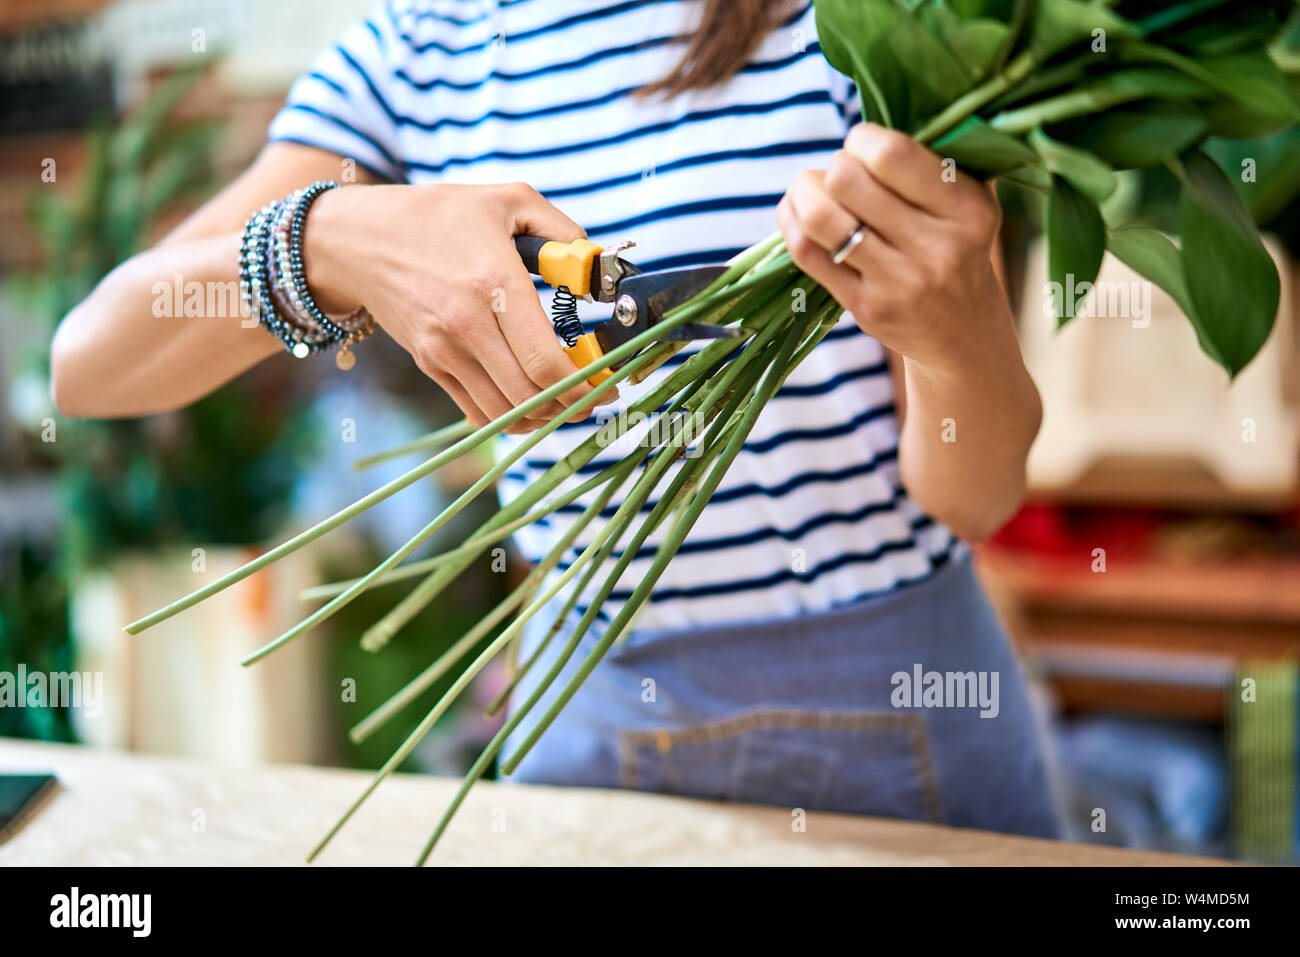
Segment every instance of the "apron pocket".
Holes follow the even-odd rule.
[[[720,719],[689,725],[620,731],[618,741],[621,786],[681,795],[810,809],[938,821],[942,819],[942,802],[925,718],[914,712],[859,710],[823,710],[759,707]]]

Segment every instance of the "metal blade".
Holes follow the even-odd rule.
[[[655,326],[667,311],[685,302],[704,289],[726,270],[725,266],[696,267],[625,276],[618,283],[614,318],[598,326],[595,332],[602,351],[608,352]],[[717,333],[707,332],[700,336],[683,335],[678,331],[665,333],[664,338],[676,339],[729,337],[736,334],[729,331]],[[699,325],[699,329],[715,329]]]
[[[703,290],[727,270],[726,266],[698,267],[664,271],[626,278],[620,285],[620,293],[629,293],[639,300],[645,301],[651,311],[648,320],[653,325],[670,309],[687,301]]]
[[[742,332],[738,327],[710,325],[688,322],[669,331],[662,338],[666,340],[689,340],[736,338],[741,336]]]

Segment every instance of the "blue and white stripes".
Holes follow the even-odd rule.
[[[415,184],[526,181],[584,226],[597,244],[635,239],[634,261],[648,269],[719,263],[775,230],[775,204],[800,169],[823,167],[857,117],[856,92],[820,56],[810,4],[795,4],[787,21],[768,36],[741,73],[725,85],[668,99],[635,97],[635,90],[664,76],[680,57],[700,11],[695,0],[391,0],[351,29],[298,80],[270,136],[318,146],[351,158],[392,180]],[[697,525],[660,582],[637,627],[659,629],[787,617],[819,611],[924,579],[960,549],[946,529],[930,520],[907,497],[898,479],[898,428],[885,352],[846,316],[773,399]],[[561,427],[502,479],[501,496],[514,498],[596,425]],[[516,535],[524,554],[538,559],[582,508],[581,502]],[[656,533],[636,555],[612,600],[624,599],[647,568],[661,535]],[[584,303],[580,314],[588,326],[608,317],[609,307]],[[590,475],[622,455],[622,448],[602,453],[582,474]],[[639,387],[624,389],[624,400],[654,385],[667,368]]]

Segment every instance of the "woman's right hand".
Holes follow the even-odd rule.
[[[475,426],[483,426],[575,372],[542,307],[534,285],[514,246],[515,235],[530,235],[567,242],[586,237],[584,230],[527,185],[515,183],[502,185],[349,186],[327,192],[314,203],[304,228],[304,257],[308,283],[319,305],[329,314],[346,313],[363,304],[383,329],[411,354],[419,368],[447,392]],[[532,431],[592,391],[584,381],[506,430],[518,434]],[[612,389],[603,400],[612,401],[618,394]]]
[[[252,166],[162,239],[117,267],[62,322],[52,346],[52,394],[63,415],[100,418],[150,414],[185,407],[261,361],[284,353],[282,342],[264,329],[249,326],[243,315],[220,307],[225,298],[211,294],[237,284],[237,260],[244,223],[252,211],[314,181],[338,178],[349,169],[361,182],[325,192],[311,207],[304,231],[306,273],[313,296],[328,314],[346,314],[362,304],[476,425],[483,425],[576,371],[552,328],[513,242],[521,233],[568,242],[584,236],[581,228],[525,185],[379,185],[371,174],[328,151],[281,141],[268,145]],[[181,284],[205,286],[216,312],[159,313],[159,289],[169,303]],[[518,422],[511,432],[529,432],[591,392],[585,381]]]

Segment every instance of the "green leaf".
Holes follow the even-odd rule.
[[[1243,142],[1220,139],[1208,140],[1203,147],[1222,169],[1230,173],[1229,177],[1256,224],[1267,224],[1282,213],[1300,193],[1300,127],[1293,128],[1259,139]],[[1244,175],[1249,168],[1250,176]]]
[[[1285,73],[1292,74],[1300,70],[1300,9],[1293,5],[1290,16],[1282,29],[1269,45],[1269,52],[1272,58]]]
[[[1281,120],[1294,122],[1300,120],[1300,106],[1288,83],[1287,78],[1262,49],[1257,49],[1198,60],[1194,60],[1167,48],[1144,43],[1124,44],[1121,53],[1122,59],[1162,63],[1175,68],[1203,83],[1221,97],[1231,100],[1254,113],[1274,116]]]
[[[1144,226],[1130,225],[1107,231],[1107,248],[1116,257],[1169,294],[1195,327],[1203,350],[1217,362],[1223,362],[1214,351],[1213,343],[1204,334],[1199,324],[1185,280],[1181,255],[1177,246],[1160,231]]]
[[[1138,35],[1136,29],[1126,20],[1100,5],[1074,0],[1039,0],[1034,9],[1034,19],[1030,36],[1029,52],[1041,61],[1075,44],[1086,40],[1093,41],[1097,35],[1093,31],[1102,30],[1107,43],[1124,38],[1132,38]]]
[[[1177,155],[1201,139],[1207,131],[1208,123],[1201,111],[1193,104],[1155,100],[1118,107],[1097,115],[1076,118],[1046,128],[1045,132],[1055,139],[1087,149],[1115,169],[1141,168],[1156,165]]]
[[[1284,74],[1263,51],[1255,50],[1200,61],[1204,80],[1220,92],[1256,112],[1270,113],[1296,121],[1300,119],[1300,106]]]
[[[1214,95],[1212,89],[1204,83],[1173,68],[1160,66],[1123,69],[1069,90],[998,114],[990,121],[994,128],[1015,134],[1025,133],[1036,127],[1100,113],[1129,102],[1150,99],[1169,102],[1195,99]]]
[[[962,170],[982,178],[989,178],[1027,164],[1038,162],[1037,155],[1019,139],[994,130],[977,117],[970,117],[957,127],[934,142],[932,148],[942,156],[952,158]]]
[[[1207,123],[1207,135],[1234,140],[1249,140],[1282,132],[1295,126],[1294,121],[1274,113],[1263,113],[1252,110],[1234,100],[1220,99],[1199,104]]]
[[[998,20],[1009,23],[1009,31],[1006,41],[995,62],[995,70],[1000,71],[1007,66],[1014,52],[1020,48],[1023,40],[1027,40],[1027,31],[1032,18],[1034,0],[1010,0],[1008,6],[995,12],[991,10],[986,12]]]
[[[966,70],[940,38],[903,7],[891,0],[816,0],[815,9],[818,37],[827,60],[836,70],[853,78],[862,95],[864,116],[878,123],[910,131],[919,121],[942,110],[972,87]]]
[[[138,166],[144,164],[154,149],[156,139],[164,129],[172,112],[207,72],[201,68],[190,68],[174,72],[142,106],[123,120],[116,132],[113,145],[115,162],[123,166]]]
[[[1204,12],[1205,3],[1184,2],[1167,6],[1153,15],[1143,25],[1145,34],[1162,45],[1176,47],[1200,57],[1215,56],[1264,45],[1281,31],[1284,22],[1295,6],[1291,0],[1221,0],[1210,15]],[[1157,23],[1162,25],[1154,30],[1150,27]],[[1190,12],[1192,16],[1179,16]],[[1198,7],[1202,15],[1196,15]]]
[[[1274,264],[1260,239],[1257,227],[1225,174],[1204,152],[1197,150],[1185,154],[1180,169],[1184,187],[1179,213],[1183,269],[1192,305],[1221,364],[1233,377],[1245,367],[1266,341],[1277,315],[1281,284]]]
[[[1016,5],[1015,0],[949,0],[949,4],[959,17],[964,20],[970,20],[978,18],[989,18],[1008,23],[1012,17]]]
[[[932,2],[924,5],[917,12],[920,19],[933,33],[943,41],[956,60],[962,65],[970,79],[977,82],[992,72],[1000,53],[1008,41],[1011,29],[1008,23],[989,17],[974,15],[964,16],[952,5],[942,2]]]
[[[989,75],[995,67],[998,59],[1010,36],[1010,28],[1007,24],[989,19],[976,19],[966,23],[950,37],[949,42],[959,58],[966,66],[972,78],[977,81]]]
[[[896,127],[906,109],[906,94],[896,82],[885,83],[891,78],[897,78],[892,55],[886,46],[889,30],[904,14],[891,4],[878,2],[864,3],[855,11],[843,0],[818,0],[814,7],[818,39],[824,56],[834,69],[852,79],[859,89],[865,118],[880,125]]]
[[[1095,282],[1105,250],[1105,227],[1097,205],[1060,177],[1055,177],[1044,208],[1044,232],[1047,240],[1049,280],[1062,290],[1078,289],[1081,284]],[[1072,315],[1072,310],[1065,310],[1064,314],[1058,317],[1058,325],[1064,325]]]
[[[1030,132],[1028,140],[1049,171],[1064,179],[1099,206],[1115,191],[1118,179],[1113,169],[1090,152],[1052,139],[1038,128]]]
[[[1014,169],[1000,175],[999,183],[1010,183],[1035,192],[1046,193],[1052,188],[1053,178],[1042,165],[1025,165]]]

